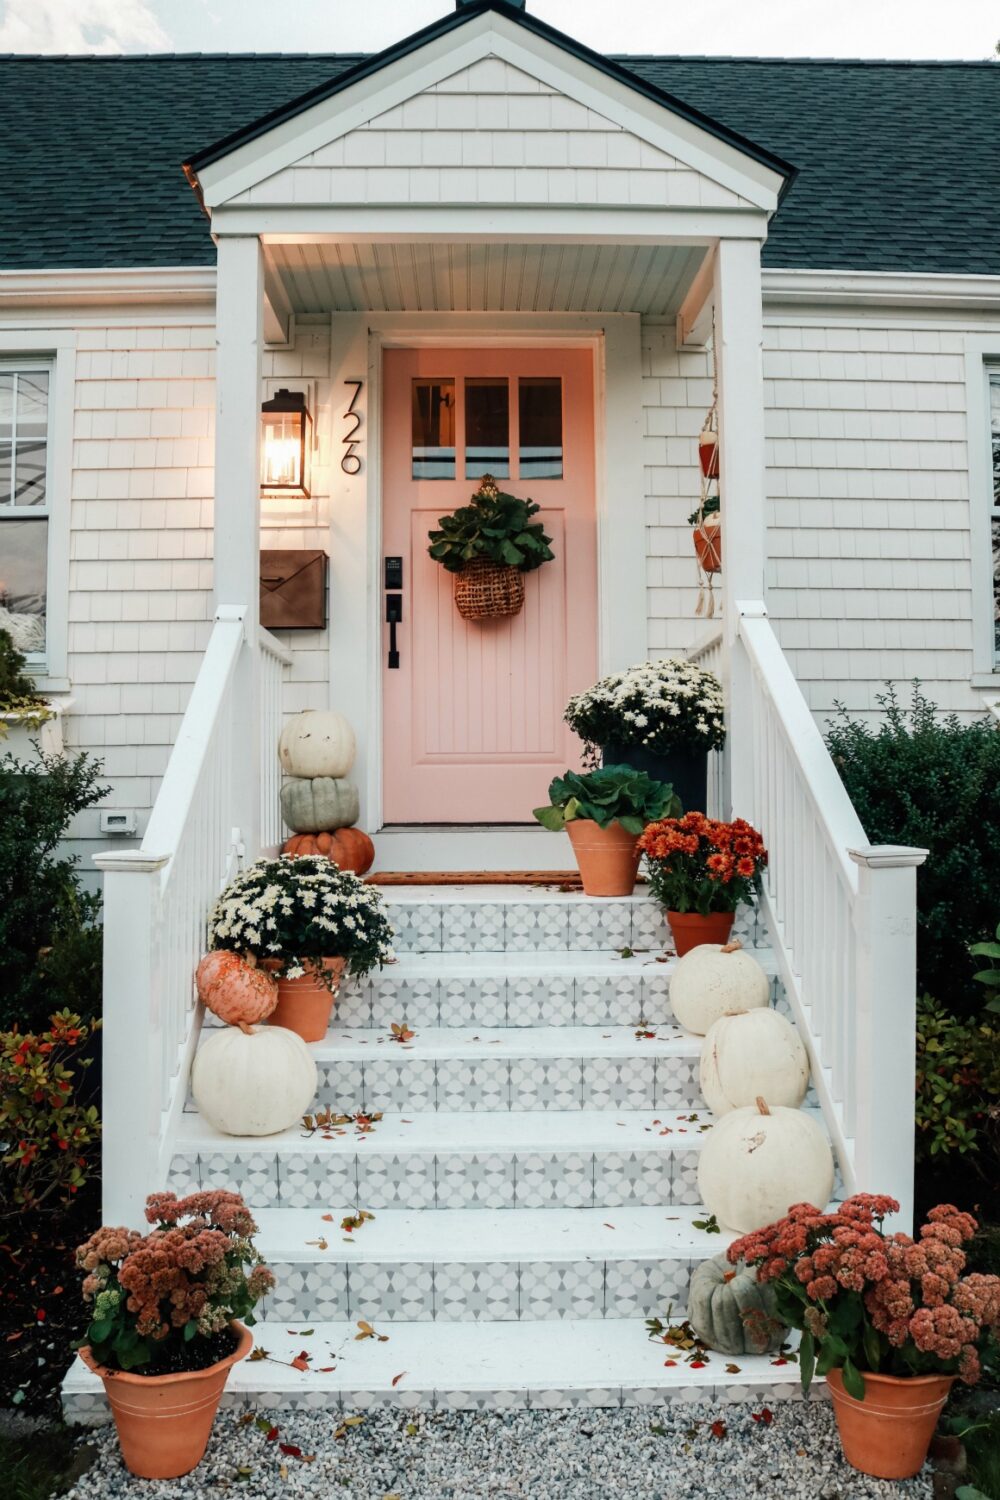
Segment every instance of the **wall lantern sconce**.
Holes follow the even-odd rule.
[[[267,494],[309,498],[307,459],[311,419],[304,394],[282,388],[270,399],[262,402],[261,463],[261,490]]]

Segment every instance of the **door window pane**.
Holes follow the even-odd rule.
[[[510,476],[510,437],[509,390],[507,381],[493,378],[472,378],[465,380],[465,478],[478,479],[489,474],[499,479]]]
[[[519,470],[521,479],[561,478],[563,474],[563,449],[562,382],[559,377],[522,377],[519,381]]]
[[[47,520],[43,518],[14,519],[9,518],[0,523],[0,626],[9,631],[18,649],[27,653],[44,651],[45,643],[47,557]]]
[[[455,421],[455,383],[453,379],[414,379],[412,386],[412,478],[416,480],[450,480],[456,478]]]

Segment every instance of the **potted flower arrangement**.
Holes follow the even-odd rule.
[[[691,663],[674,658],[641,664],[602,679],[591,688],[571,698],[563,718],[586,744],[588,764],[628,765],[644,770],[655,780],[672,785],[685,808],[704,808],[706,800],[708,751],[722,747],[726,736],[722,687],[715,675]]]
[[[967,1259],[961,1247],[976,1232],[976,1220],[947,1204],[931,1209],[916,1241],[907,1234],[884,1232],[883,1220],[900,1206],[888,1196],[861,1194],[844,1201],[835,1213],[823,1214],[807,1203],[793,1206],[786,1217],[733,1243],[727,1253],[733,1265],[742,1259],[757,1268],[759,1282],[774,1286],[780,1318],[802,1332],[799,1354],[803,1390],[807,1390],[815,1373],[827,1378],[846,1460],[856,1469],[881,1478],[900,1479],[915,1475],[923,1464],[938,1415],[956,1378],[973,1385],[980,1376],[980,1353],[989,1335],[1000,1331],[1000,1276],[963,1273]]]
[[[700,943],[728,943],[737,907],[753,902],[759,889],[761,872],[767,865],[767,853],[760,834],[742,818],[727,822],[709,819],[699,812],[690,812],[679,818],[671,818],[648,825],[639,840],[640,851],[645,855],[648,881],[654,896],[664,908],[679,957]]]
[[[692,537],[698,561],[705,574],[713,574],[721,571],[722,561],[722,539],[720,497],[716,493],[705,498],[688,518],[688,523],[692,528]]]
[[[531,520],[539,511],[541,506],[499,490],[492,476],[485,475],[469,504],[439,518],[439,529],[429,532],[429,556],[455,575],[454,595],[456,606],[464,619],[475,620],[516,615],[524,605],[524,575],[552,559],[551,540],[540,523]]]
[[[380,893],[351,872],[340,870],[324,856],[283,856],[277,859],[261,859],[243,871],[223,890],[209,918],[209,944],[211,949],[226,949],[246,957],[253,955],[278,979],[278,1004],[268,1017],[270,1023],[297,1032],[306,1043],[323,1039],[343,971],[360,977],[393,958],[391,928]]]
[[[77,1249],[77,1265],[84,1271],[83,1294],[92,1316],[79,1352],[84,1363],[102,1379],[117,1429],[124,1462],[131,1472],[142,1478],[174,1478],[190,1472],[203,1456],[230,1368],[251,1351],[254,1306],[275,1281],[251,1242],[257,1227],[240,1195],[219,1190],[194,1194],[181,1199],[166,1191],[147,1198],[146,1220],[157,1227],[145,1235],[131,1229],[102,1227]]]
[[[534,809],[534,817],[548,830],[568,832],[578,862],[585,894],[593,896],[620,896],[630,894],[635,884],[640,857],[637,840],[647,823],[681,810],[672,787],[652,780],[646,773],[625,765],[604,767],[585,775],[570,771],[552,781],[549,788],[550,805]]]
[[[26,658],[17,647],[9,630],[0,629],[0,741],[7,741],[5,747],[25,757],[30,751],[31,736],[38,734],[40,748],[45,755],[62,754],[63,742],[59,715],[50,703],[35,692],[33,680],[26,672]]]

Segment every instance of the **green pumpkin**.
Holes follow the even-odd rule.
[[[724,1253],[698,1264],[691,1278],[688,1300],[688,1319],[693,1330],[710,1348],[727,1355],[753,1355],[776,1352],[785,1340],[788,1330],[777,1318],[775,1296],[772,1286],[759,1284],[756,1269],[741,1262],[731,1266]]]
[[[354,825],[359,817],[359,795],[355,785],[344,779],[325,777],[310,778],[288,778],[282,783],[280,795],[282,815],[287,826],[296,833],[313,833],[333,830]]]

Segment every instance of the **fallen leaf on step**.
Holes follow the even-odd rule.
[[[403,1371],[394,1376],[391,1381],[391,1385],[394,1389],[408,1372],[407,1371]]]
[[[406,1043],[414,1038],[415,1032],[409,1028],[405,1021],[402,1023],[391,1023],[392,1041],[399,1043]]]
[[[311,1354],[307,1351],[303,1350],[290,1363],[291,1368],[301,1371],[308,1371],[310,1366]]]
[[[741,1373],[741,1367],[734,1363],[730,1363],[725,1366],[725,1372],[731,1374]]]
[[[606,1221],[605,1221],[603,1226],[608,1228],[614,1230],[616,1226]]]
[[[252,1351],[248,1357],[248,1362],[258,1362],[269,1358],[268,1352],[262,1346],[257,1346]]]
[[[306,1241],[305,1243],[310,1246],[314,1246],[322,1251],[328,1250],[328,1243],[325,1238],[321,1237],[319,1239]]]

